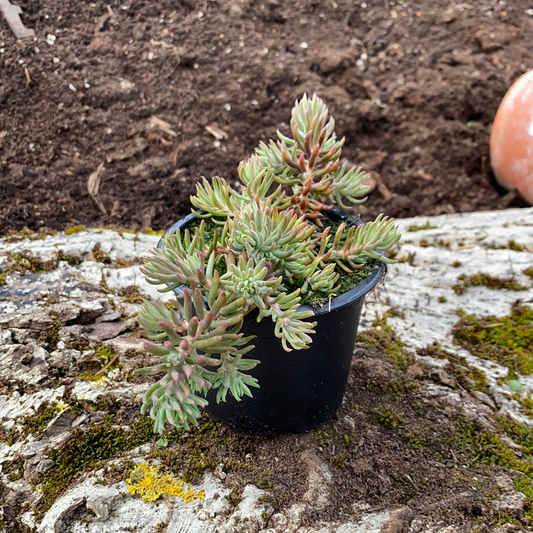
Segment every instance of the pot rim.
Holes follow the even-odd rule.
[[[312,310],[316,316],[327,313],[343,307],[357,299],[363,297],[376,287],[387,272],[387,267],[385,263],[378,261],[371,271],[359,284],[348,291],[339,295],[335,296],[326,304],[320,308],[316,308],[306,305],[301,305],[297,311],[303,311]],[[193,213],[191,213],[174,224],[161,236],[156,247],[158,249],[162,248],[164,238],[170,233],[187,226],[193,219],[199,218]],[[361,220],[339,209],[333,208],[328,213],[338,220],[349,220],[351,224],[357,226],[364,223]],[[173,290],[174,293],[179,296],[183,294],[183,285]]]

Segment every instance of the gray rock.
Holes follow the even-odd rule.
[[[268,514],[271,510],[271,506],[259,502],[259,500],[266,492],[252,485],[247,485],[242,492],[242,499],[225,524],[219,529],[219,533],[256,533],[265,527],[265,517],[264,513]]]
[[[49,354],[47,361],[50,367],[58,369],[63,371],[67,371],[72,365],[76,360],[80,358],[81,354],[78,350],[70,349],[58,349]]]
[[[113,338],[124,332],[128,328],[126,321],[122,320],[111,322],[106,321],[85,326],[84,325],[83,332],[88,339],[99,341],[99,342]]]
[[[507,513],[511,514],[515,516],[521,516],[524,510],[525,502],[526,504],[527,499],[526,495],[520,492],[514,492],[516,493],[499,496],[500,497],[492,502],[491,507],[495,510],[503,513]]]
[[[0,396],[0,419],[2,430],[14,429],[23,417],[33,414],[44,402],[93,402],[102,398],[114,398],[125,406],[138,406],[147,384],[126,380],[129,370],[141,363],[143,339],[124,331],[137,327],[138,304],[124,301],[115,289],[136,285],[142,295],[160,297],[156,288],[145,283],[137,265],[119,269],[112,265],[118,258],[135,261],[157,243],[159,237],[119,234],[111,231],[88,230],[71,236],[59,235],[44,240],[7,243],[0,238],[0,265],[6,264],[8,252],[24,249],[41,260],[57,258],[57,250],[86,259],[75,268],[61,261],[56,270],[37,275],[10,276],[1,290],[0,311],[0,381],[5,385]],[[513,275],[525,286],[532,283],[522,272],[533,264],[533,208],[492,213],[473,213],[429,218],[429,228],[411,233],[409,226],[426,226],[428,216],[397,221],[405,236],[397,256],[416,255],[416,266],[404,261],[389,267],[385,293],[374,292],[367,297],[360,328],[370,327],[375,316],[396,305],[403,313],[388,318],[388,323],[417,360],[416,349],[437,343],[487,375],[490,394],[462,391],[444,361],[425,356],[410,366],[413,379],[422,371],[433,375],[439,383],[421,381],[417,392],[422,402],[438,405],[444,417],[460,411],[487,431],[493,431],[495,415],[533,426],[504,383],[509,368],[474,356],[455,345],[449,331],[457,320],[457,308],[476,315],[507,314],[518,293],[473,287],[460,297],[452,289],[459,275],[483,272],[502,277]],[[98,473],[89,473],[58,498],[37,527],[38,532],[59,532],[68,529],[69,533],[119,533],[125,531],[153,531],[154,527],[165,523],[167,533],[203,532],[328,533],[459,533],[462,527],[442,522],[436,517],[410,515],[407,510],[383,507],[377,510],[365,502],[354,502],[352,516],[341,522],[320,522],[308,527],[302,521],[306,511],[329,504],[333,468],[310,449],[301,455],[301,468],[307,475],[307,490],[304,496],[284,510],[268,517],[273,510],[259,501],[263,491],[249,484],[238,507],[231,510],[224,497],[229,493],[229,473],[224,481],[206,474],[196,489],[206,490],[206,499],[186,504],[178,497],[165,496],[152,503],[127,494],[124,482],[112,483]],[[9,508],[26,501],[30,509],[21,516],[30,529],[35,527],[32,509],[40,495],[29,483],[52,466],[46,449],[60,447],[72,433],[70,429],[95,420],[89,412],[78,417],[68,410],[55,417],[37,439],[30,434],[10,446],[0,441],[0,464],[20,456],[24,460],[25,478],[7,484],[3,496]],[[96,352],[85,347],[104,341],[124,357],[124,369],[109,372],[106,378],[98,382],[83,381],[72,374],[56,389],[58,371],[67,373],[93,359]],[[493,481],[503,495],[492,503],[492,509],[522,518],[525,496],[515,491],[512,480],[499,477]],[[372,383],[391,379],[396,369],[390,364],[358,355],[353,365],[362,380]],[[39,336],[60,321],[58,348],[49,354],[39,343]],[[153,448],[149,443],[116,461],[145,460]],[[92,249],[99,242],[112,263],[104,265],[92,259]],[[533,393],[533,377],[520,376],[524,397]],[[366,457],[354,458],[349,466],[372,472]],[[453,500],[453,507],[466,509],[473,497],[463,495],[466,503]],[[520,252],[507,249],[509,240],[514,240],[525,248]],[[518,294],[525,302],[533,299],[533,287]],[[421,246],[422,239],[430,243],[447,242],[449,247]],[[376,481],[384,486],[392,481],[384,475]],[[350,417],[348,423],[357,428],[357,421]],[[510,448],[519,449],[518,444],[508,441]],[[456,261],[462,262],[458,268],[449,268]],[[100,285],[103,275],[108,288]]]

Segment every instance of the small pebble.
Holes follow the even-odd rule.
[[[305,49],[309,48],[308,47],[308,43],[306,42],[301,42],[300,44],[300,48]]]
[[[229,103],[225,103],[227,104],[224,104],[224,109],[229,112],[230,110],[231,112],[231,105]]]
[[[57,64],[58,63],[60,62],[59,58],[55,57],[53,59],[53,63]]]
[[[46,36],[46,40],[47,44],[51,46],[54,45],[54,44],[56,40],[56,36],[51,34],[49,34]]]
[[[69,84],[68,86],[71,91],[76,92],[77,92],[77,90],[74,86],[73,84]]]

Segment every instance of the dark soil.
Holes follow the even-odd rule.
[[[530,49],[533,17],[526,15],[527,1],[499,2],[492,0],[459,4],[438,0],[419,2],[354,2],[346,0],[253,1],[249,0],[191,0],[66,2],[62,0],[20,0],[25,25],[36,30],[37,40],[16,41],[5,21],[0,20],[0,235],[9,230],[50,228],[59,229],[78,224],[163,229],[190,210],[189,197],[199,176],[219,175],[234,181],[239,161],[249,156],[259,141],[274,136],[277,127],[286,132],[292,104],[305,92],[322,96],[337,119],[337,134],[346,136],[345,159],[363,166],[380,183],[360,212],[369,218],[383,211],[394,217],[504,208],[523,204],[514,195],[495,188],[490,169],[488,143],[491,123],[502,96],[518,76],[532,67]],[[103,163],[99,196],[105,215],[87,193],[87,179]],[[172,131],[161,131],[151,117],[167,122]],[[221,138],[217,140],[205,127],[215,127]],[[54,44],[47,44],[47,35],[55,36]]]

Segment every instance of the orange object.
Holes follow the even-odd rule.
[[[510,190],[515,188],[527,202],[533,205],[533,69],[522,76],[514,83],[505,96],[498,110],[493,124],[490,141],[490,154],[492,167],[498,181],[502,186]]]

